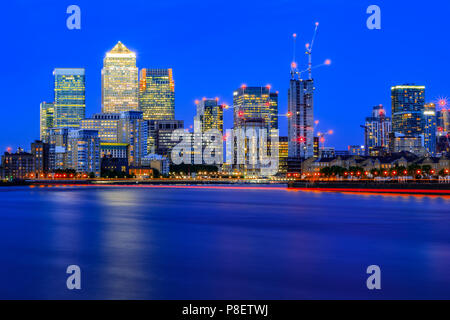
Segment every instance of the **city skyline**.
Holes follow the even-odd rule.
[[[29,141],[39,137],[39,124],[34,115],[39,112],[39,102],[44,101],[51,101],[51,84],[48,80],[54,67],[81,67],[86,69],[86,117],[101,111],[99,83],[101,64],[104,55],[119,39],[132,50],[137,52],[138,68],[173,68],[177,88],[176,119],[184,120],[187,128],[192,124],[195,113],[195,98],[218,96],[221,101],[231,104],[233,90],[244,82],[250,86],[263,86],[270,83],[273,89],[279,92],[279,113],[287,112],[287,97],[289,66],[292,59],[292,31],[299,34],[298,47],[309,41],[315,19],[321,22],[321,31],[316,46],[315,62],[319,62],[327,58],[333,59],[333,65],[329,68],[313,71],[317,89],[315,93],[315,116],[320,122],[318,130],[334,129],[335,135],[328,137],[327,144],[343,150],[349,145],[362,144],[364,140],[363,130],[359,128],[373,105],[383,104],[390,115],[390,98],[389,91],[391,86],[404,83],[414,83],[427,86],[427,102],[433,102],[440,96],[445,96],[446,81],[437,81],[435,68],[430,68],[427,74],[420,76],[418,71],[424,72],[419,53],[411,52],[400,60],[395,50],[391,50],[392,61],[388,61],[387,56],[381,56],[370,63],[355,64],[367,68],[362,81],[346,82],[353,87],[351,92],[345,90],[345,81],[339,81],[339,85],[335,85],[342,75],[341,71],[343,67],[355,70],[351,56],[344,60],[337,53],[336,43],[329,38],[337,33],[331,27],[336,18],[330,14],[334,5],[332,1],[325,9],[311,5],[310,18],[300,22],[286,22],[286,26],[270,31],[280,55],[273,56],[273,51],[260,50],[251,54],[254,60],[249,59],[249,54],[245,47],[239,51],[231,61],[221,60],[222,63],[211,64],[207,59],[203,65],[198,65],[198,60],[194,60],[191,67],[186,63],[180,64],[180,58],[173,56],[174,47],[181,46],[180,41],[157,43],[152,46],[153,51],[162,51],[158,59],[149,58],[149,48],[144,37],[140,38],[133,34],[133,28],[118,30],[122,26],[120,22],[101,40],[102,44],[94,44],[92,50],[82,44],[84,54],[74,58],[81,53],[68,42],[73,41],[81,42],[92,36],[87,21],[79,33],[62,30],[65,36],[61,43],[38,68],[43,71],[33,73],[33,82],[40,82],[39,86],[33,86],[30,95],[25,97],[27,114],[24,128],[17,134],[17,129],[7,125],[5,134],[1,136],[0,145],[3,149],[20,146],[27,148]],[[398,8],[386,3],[383,7],[384,22],[382,31],[369,31],[364,25],[365,16],[364,5],[358,6],[346,5],[346,9],[359,14],[357,35],[372,38],[357,45],[366,49],[371,41],[375,47],[386,37],[385,29],[398,31],[403,19],[395,22],[389,20],[393,8]],[[370,71],[373,64],[401,62],[402,70],[412,58],[417,60],[414,71],[408,69],[381,79]],[[199,69],[204,81],[186,82],[186,70],[194,66]],[[286,119],[280,118],[281,135],[287,135]],[[337,95],[336,90],[344,91],[347,102],[335,107],[343,93]],[[298,50],[296,61],[305,66],[305,56]],[[97,9],[82,2],[86,14]],[[345,124],[336,117],[339,110],[346,119]],[[234,79],[230,79],[230,72],[223,72],[224,68],[232,68]],[[225,112],[225,127],[229,127],[229,113]],[[355,95],[355,86],[365,89]],[[208,9],[197,4],[194,7],[204,11]],[[165,5],[159,5],[156,10],[165,10]],[[222,75],[224,79],[217,82],[213,80]],[[281,11],[283,4],[274,7]],[[250,10],[247,5],[242,9],[246,12]],[[424,14],[430,13],[432,8],[428,8]],[[210,71],[205,79],[205,70]],[[48,60],[52,57],[56,57],[52,62]],[[46,86],[46,91],[38,88]],[[352,17],[351,23],[357,25]],[[263,2],[262,7],[269,6]],[[349,25],[343,21],[345,28]],[[40,96],[36,99],[38,89]],[[352,140],[346,139],[352,135]],[[254,19],[253,15],[248,19]]]

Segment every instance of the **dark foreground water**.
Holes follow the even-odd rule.
[[[0,189],[0,298],[123,299],[286,299],[359,298],[450,298],[450,198],[436,197],[363,195],[331,193],[294,192],[283,189],[120,187],[17,187]],[[66,267],[73,264],[80,265],[82,272],[82,291],[69,291],[66,287]],[[381,267],[381,291],[369,291],[366,286],[366,267],[373,264]]]

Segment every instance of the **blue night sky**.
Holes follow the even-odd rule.
[[[87,116],[101,111],[101,71],[104,54],[120,40],[138,55],[138,68],[173,67],[176,86],[176,118],[185,120],[187,126],[191,124],[195,111],[194,100],[204,97],[218,97],[225,102],[232,104],[232,91],[244,83],[251,86],[271,84],[273,89],[279,91],[279,113],[287,112],[287,93],[292,52],[292,33],[298,33],[297,60],[304,65],[303,45],[311,39],[314,23],[319,20],[320,26],[313,57],[316,65],[328,58],[333,62],[331,66],[317,69],[314,73],[316,83],[315,118],[321,120],[317,130],[333,129],[335,134],[328,139],[326,145],[344,149],[348,144],[363,144],[363,133],[359,126],[370,113],[373,105],[384,104],[390,115],[390,85],[413,83],[427,86],[426,101],[433,101],[442,96],[450,95],[450,66],[448,59],[450,49],[448,16],[450,12],[449,1],[324,0],[304,1],[279,0],[203,1],[198,0],[146,1],[34,1],[14,0],[3,3],[0,26],[3,31],[0,52],[2,64],[1,88],[3,116],[0,146],[2,151],[9,147],[21,146],[28,150],[31,141],[39,138],[39,102],[53,100],[53,79],[52,72],[55,67],[86,67]],[[371,3],[381,6],[382,30],[368,30],[366,26],[366,9]],[[75,3],[81,7],[81,30],[67,30],[66,25],[66,7]],[[281,133],[286,134],[287,121],[284,117],[280,122]],[[231,127],[231,113],[226,118],[226,127]]]

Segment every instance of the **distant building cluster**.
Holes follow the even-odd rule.
[[[53,101],[40,103],[40,139],[31,144],[31,152],[7,150],[2,158],[2,177],[8,179],[23,179],[29,177],[47,177],[57,175],[100,177],[147,177],[170,174],[171,152],[176,144],[172,139],[172,133],[177,130],[189,131],[182,120],[175,120],[175,85],[172,69],[138,68],[136,64],[136,54],[119,41],[105,56],[101,73],[101,112],[86,117],[86,87],[85,68],[57,68],[53,70],[54,82]],[[229,106],[215,98],[204,98],[196,101],[196,113],[192,130],[192,160],[196,159],[200,150],[205,147],[204,142],[194,138],[214,129],[224,135],[224,145],[227,137],[224,127],[224,113],[227,109],[233,112],[233,130],[250,130],[257,133],[278,134],[279,122],[287,118],[288,136],[278,137],[278,176],[297,175],[302,171],[314,169],[331,162],[354,157],[377,159],[381,163],[397,154],[406,152],[415,156],[436,159],[449,154],[450,112],[444,99],[436,104],[425,102],[425,86],[399,85],[391,88],[392,116],[388,117],[382,105],[374,106],[371,114],[361,126],[364,130],[364,145],[350,145],[347,150],[340,151],[330,146],[325,147],[325,139],[332,131],[318,132],[316,128],[318,121],[314,117],[314,81],[311,74],[311,62],[307,70],[309,77],[302,77],[293,61],[287,99],[288,112],[280,115],[278,93],[269,86],[249,86],[243,85],[233,92],[233,105]],[[242,147],[245,161],[238,163],[215,164],[220,171],[244,175],[257,175],[260,168],[250,160],[249,141],[244,139],[244,144],[232,148]]]

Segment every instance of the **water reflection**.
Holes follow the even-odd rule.
[[[374,297],[365,288],[365,268],[371,264],[379,264],[383,271],[385,288],[377,298],[449,298],[450,234],[449,198],[437,197],[308,192],[287,192],[283,189],[207,187],[203,188],[178,187],[91,187],[20,188],[0,190],[2,205],[0,230],[0,274],[8,275],[0,285],[0,298],[68,298],[233,299],[367,298]],[[80,265],[85,283],[82,292],[68,292],[65,287],[65,268],[70,264]]]

